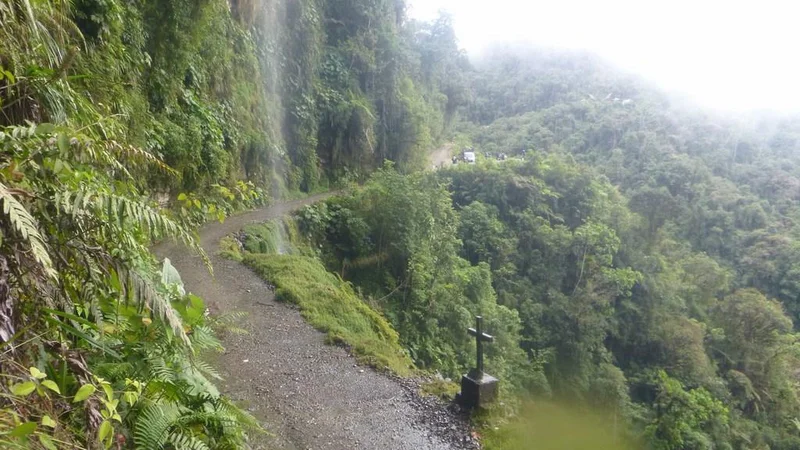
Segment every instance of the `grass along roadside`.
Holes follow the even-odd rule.
[[[261,278],[276,286],[277,299],[297,305],[306,321],[317,329],[327,334],[328,343],[346,346],[359,362],[401,376],[410,376],[419,374],[407,352],[400,343],[399,335],[388,320],[360,297],[351,284],[341,279],[339,275],[328,271],[312,248],[308,247],[299,232],[293,219],[285,217],[245,226],[242,231],[221,239],[218,252],[224,257],[241,262],[253,269]]]
[[[401,376],[408,376],[414,373],[414,365],[400,344],[398,334],[384,317],[364,302],[353,289],[351,285],[328,271],[317,258],[308,256],[248,253],[243,256],[243,262],[250,267],[260,276],[275,285],[277,298],[298,305],[304,318],[314,327],[327,334],[327,342],[347,346],[359,362],[381,370],[386,370]]]

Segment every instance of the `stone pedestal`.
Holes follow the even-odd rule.
[[[498,392],[498,379],[484,373],[473,370],[468,374],[463,376],[461,382],[461,392],[459,396],[459,401],[464,407],[469,408],[483,407],[492,402],[497,398]]]

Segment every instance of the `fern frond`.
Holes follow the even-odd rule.
[[[190,339],[192,342],[193,346],[199,350],[213,349],[219,351],[223,351],[224,349],[220,340],[216,337],[211,329],[205,326],[200,325],[194,327]]]
[[[197,358],[192,362],[193,367],[198,371],[203,374],[217,380],[222,380],[222,376],[214,369],[212,365],[207,362]]]
[[[90,141],[84,145],[80,146],[78,152],[73,156],[86,164],[90,164],[96,167],[102,167],[113,173],[118,177],[130,179],[134,178],[126,166],[110,152],[104,147],[95,145]]]
[[[214,316],[213,315],[212,323],[214,326],[218,326],[223,327],[235,324],[247,317],[248,313],[244,311],[233,311]]]
[[[128,377],[134,374],[134,365],[128,362],[108,362],[106,363],[102,363],[95,366],[95,370],[98,375],[101,375],[105,378],[116,379],[120,379]]]
[[[257,432],[266,432],[257,420],[257,419],[221,396],[211,396],[207,394],[201,394],[196,397],[194,402],[190,403],[189,407],[175,420],[175,429],[188,430],[195,430],[199,424],[207,430],[223,430],[220,436],[220,440],[215,443],[214,448],[241,448],[246,432],[250,431]]]
[[[170,434],[169,431],[178,415],[177,409],[168,405],[151,405],[142,410],[137,417],[134,433],[134,441],[137,450],[162,450],[168,442]]]
[[[148,357],[147,362],[150,368],[150,372],[148,375],[152,378],[164,382],[173,383],[177,378],[177,373],[173,368],[169,367],[163,357]]]
[[[260,422],[252,415],[246,411],[234,404],[228,399],[224,397],[220,397],[216,403],[217,410],[235,418],[237,423],[243,428],[247,430],[254,431],[265,432],[265,431]]]
[[[162,214],[157,210],[141,202],[133,200],[123,196],[92,191],[84,189],[77,191],[63,191],[57,194],[57,203],[63,212],[74,217],[103,214],[118,227],[124,229],[132,224],[138,224],[148,233],[151,239],[174,238],[179,240],[201,256],[209,271],[212,270],[208,257],[196,239],[186,228]]]
[[[199,426],[212,430],[225,429],[232,429],[238,426],[237,417],[227,414],[221,411],[214,410],[210,411],[203,411],[187,410],[185,414],[181,415],[176,421],[176,425],[179,429],[188,430],[195,429]]]
[[[178,314],[172,306],[168,298],[159,293],[151,281],[134,270],[130,270],[119,266],[116,271],[125,282],[123,286],[128,297],[132,297],[138,305],[146,307],[152,311],[154,315],[166,323],[176,336],[177,336],[187,345],[191,348],[192,344],[184,329],[183,324]]]
[[[237,325],[239,323],[247,316],[247,312],[241,311],[235,311],[212,317],[210,323],[213,328],[219,332],[225,332],[240,335],[248,334],[247,330]]]
[[[114,141],[107,141],[106,146],[113,152],[121,156],[128,162],[142,163],[154,166],[169,175],[179,177],[180,173],[165,163],[162,159],[147,151],[131,145],[124,145]]]
[[[53,267],[44,239],[38,230],[36,221],[22,204],[14,197],[6,186],[0,183],[0,198],[3,204],[3,212],[11,224],[21,237],[26,240],[30,247],[34,258],[42,267],[49,277],[57,280],[57,273]]]
[[[209,447],[205,443],[194,436],[180,431],[171,432],[168,438],[168,442],[173,445],[176,450],[209,450]]]

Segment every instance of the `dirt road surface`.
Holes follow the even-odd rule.
[[[241,325],[249,334],[222,336],[226,351],[218,357],[216,365],[224,377],[223,391],[261,420],[272,436],[257,436],[251,445],[255,449],[315,450],[320,449],[373,449],[390,450],[475,448],[475,443],[470,438],[467,424],[450,412],[439,402],[419,397],[414,381],[396,379],[356,365],[355,360],[342,348],[324,344],[324,334],[313,329],[292,306],[277,302],[265,282],[240,263],[217,256],[218,240],[253,222],[262,222],[279,216],[325,197],[315,196],[307,199],[277,204],[267,208],[230,217],[223,223],[208,224],[200,230],[200,243],[208,254],[214,267],[214,278],[207,272],[200,258],[177,244],[162,244],[154,250],[159,257],[168,257],[181,274],[187,290],[203,297],[214,313],[244,311],[248,314]]]
[[[452,153],[453,143],[448,142],[443,145],[430,154],[430,159],[431,168],[435,170],[452,164]]]

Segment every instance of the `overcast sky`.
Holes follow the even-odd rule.
[[[654,81],[669,91],[686,94],[702,105],[724,110],[774,109],[781,111],[800,111],[800,6],[793,0],[674,0],[670,1],[634,0],[409,0],[411,17],[421,19],[434,19],[440,9],[451,12],[460,45],[473,55],[489,44],[500,41],[529,41],[535,44],[554,47],[588,49],[606,58],[617,65]]]

